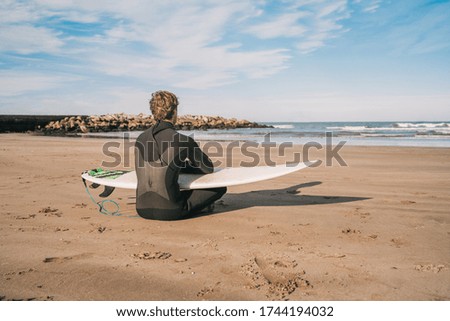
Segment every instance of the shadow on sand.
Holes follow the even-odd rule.
[[[295,185],[281,189],[260,190],[241,193],[228,193],[220,200],[216,204],[214,212],[196,215],[195,217],[218,214],[236,210],[258,206],[262,206],[266,207],[273,206],[295,206],[310,205],[333,204],[358,201],[371,199],[366,197],[334,196],[308,195],[302,194],[301,189],[318,185],[323,182],[318,181],[304,183]]]

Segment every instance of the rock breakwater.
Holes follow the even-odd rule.
[[[139,114],[135,115],[121,113],[119,114],[114,114],[87,116],[78,116],[64,117],[62,120],[52,121],[40,129],[45,134],[85,133],[94,132],[133,131],[138,130],[144,130],[152,126],[155,122],[152,115]],[[226,118],[218,116],[190,115],[178,116],[178,118],[174,128],[182,130],[197,130],[220,129],[251,128],[270,128],[271,126],[245,120],[239,120],[235,118]]]

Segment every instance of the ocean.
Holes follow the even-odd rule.
[[[195,140],[214,140],[218,141],[247,140],[262,142],[269,138],[266,134],[270,134],[270,140],[277,143],[288,142],[299,144],[314,142],[325,144],[326,140],[326,133],[331,133],[333,146],[344,140],[347,145],[388,146],[409,146],[432,147],[450,147],[450,122],[444,122],[269,122],[264,124],[271,125],[275,128],[254,128],[219,130],[215,129],[203,131],[179,131],[187,135],[192,135]],[[123,137],[124,132],[112,132],[110,133],[92,133],[87,136]],[[130,138],[136,138],[141,132],[127,132]]]

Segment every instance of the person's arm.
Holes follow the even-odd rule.
[[[175,136],[174,139],[175,155],[177,155],[175,158],[175,164],[180,167],[182,173],[199,174],[206,174],[214,172],[213,164],[209,157],[202,151],[197,143],[190,137],[184,135],[180,135]]]
[[[188,158],[185,170],[182,171],[187,172],[193,173],[192,172],[200,174],[206,174],[211,173],[215,170],[212,162],[210,158],[202,151],[197,143],[193,139],[189,137],[189,142],[188,153],[187,158]]]

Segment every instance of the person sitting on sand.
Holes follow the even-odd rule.
[[[213,203],[226,193],[226,187],[194,190],[180,190],[178,179],[180,172],[203,174],[213,173],[213,164],[209,157],[203,153],[197,143],[190,137],[178,133],[174,128],[177,118],[178,99],[173,93],[166,91],[158,91],[153,93],[150,102],[150,109],[156,122],[152,127],[146,130],[137,138],[135,146],[135,164],[137,177],[136,206],[137,213],[143,218],[161,220],[173,220],[185,218],[213,205]]]

